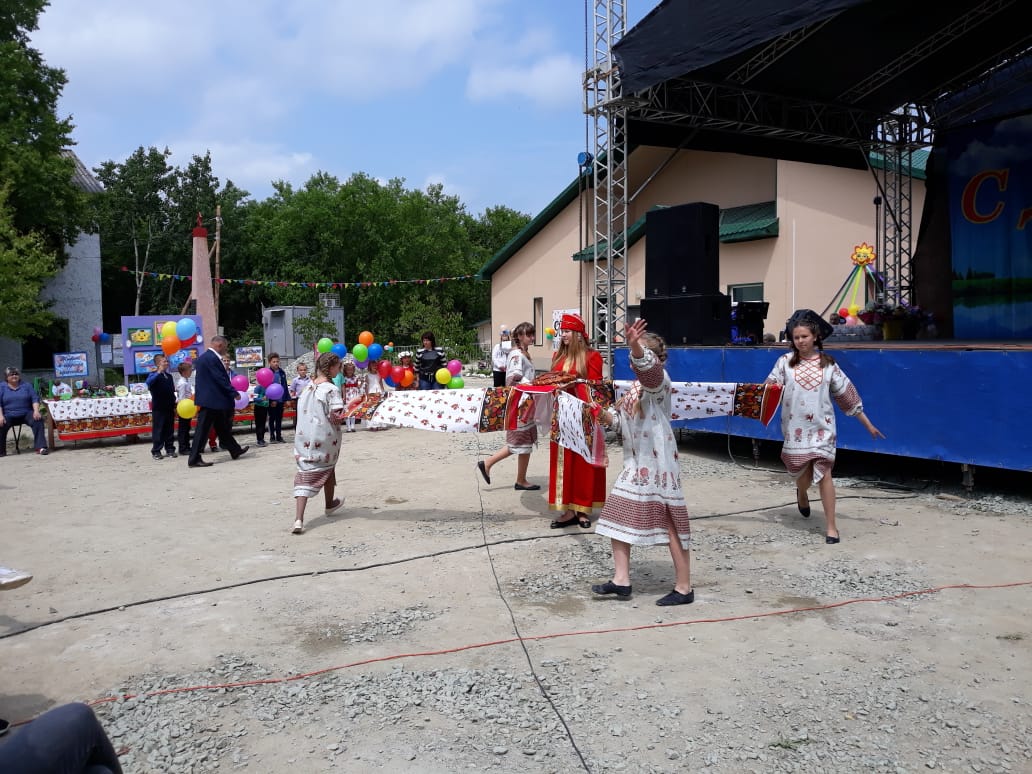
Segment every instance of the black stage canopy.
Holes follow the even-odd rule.
[[[614,46],[626,107],[628,135],[634,143],[725,151],[859,168],[866,166],[866,151],[888,118],[902,116],[900,135],[892,139],[917,147],[929,143],[931,131],[1005,112],[1026,112],[1032,105],[1032,32],[1023,17],[1029,7],[1014,0],[919,2],[908,0],[664,0]]]

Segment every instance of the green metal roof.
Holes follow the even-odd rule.
[[[774,237],[778,236],[778,219],[776,213],[776,201],[765,202],[720,210],[719,240],[723,243],[741,242]],[[634,245],[645,233],[646,216],[643,216],[628,228],[627,238],[628,248]],[[594,261],[594,245],[590,245],[572,255],[575,261]],[[602,243],[600,258],[607,258],[606,243]],[[667,208],[661,204],[650,208],[649,212]]]
[[[930,154],[929,150],[918,149],[912,152],[910,165],[906,170],[911,178],[923,180],[927,179],[926,172],[926,167]],[[883,154],[874,153],[869,154],[869,161],[872,167],[880,169],[886,168]]]

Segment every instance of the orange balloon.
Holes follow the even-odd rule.
[[[180,350],[181,346],[180,340],[176,336],[167,337],[167,336],[162,339],[161,346],[163,351],[166,356],[170,356]]]
[[[368,347],[370,345],[374,342],[374,337],[372,333],[368,331],[364,331],[359,334],[358,338],[358,342]]]
[[[402,386],[407,387],[412,384],[415,380],[415,375],[412,369],[408,369],[406,368],[401,382]]]

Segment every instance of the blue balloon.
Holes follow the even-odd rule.
[[[110,342],[111,338],[111,334],[106,332],[102,332],[98,335],[100,343],[106,343]]]
[[[339,342],[332,345],[330,351],[334,354],[343,359],[348,353],[347,347],[343,343],[339,343]]]
[[[383,346],[375,342],[368,346],[368,360],[379,360],[383,354]]]
[[[386,377],[382,380],[386,385],[393,388],[397,386],[391,377]]]
[[[176,332],[177,338],[181,341],[185,341],[193,337],[197,331],[196,323],[191,318],[181,318],[176,324]]]

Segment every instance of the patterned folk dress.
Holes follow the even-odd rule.
[[[534,400],[527,395],[520,407],[526,409],[518,412],[517,428],[506,431],[506,443],[511,454],[531,454],[538,437],[534,414]],[[535,369],[533,363],[521,349],[513,348],[508,355],[505,366],[506,386],[510,387],[515,384],[531,384],[535,377]]]
[[[651,350],[646,349],[642,358],[631,358],[631,366],[638,378],[614,412],[622,433],[624,465],[605,503],[596,526],[596,533],[633,545],[661,545],[670,543],[669,526],[674,526],[682,548],[689,548],[690,522],[681,486],[678,450],[671,424],[671,382],[662,364]]]
[[[344,406],[340,391],[332,382],[310,383],[298,398],[294,445],[294,454],[297,466],[294,482],[294,496],[312,498],[319,492],[333,473],[340,453],[341,423],[339,412]]]
[[[784,439],[781,457],[792,477],[798,479],[810,461],[814,461],[813,484],[817,483],[832,470],[835,460],[837,439],[834,406],[838,406],[848,417],[864,411],[861,399],[852,383],[836,363],[821,367],[819,354],[812,358],[802,359],[794,368],[789,365],[792,352],[779,358],[766,381],[783,386],[781,409],[781,427]]]

